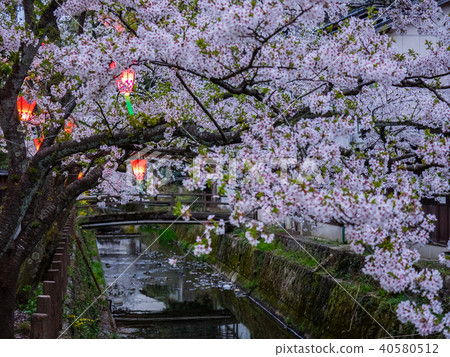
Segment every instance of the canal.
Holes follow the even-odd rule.
[[[299,338],[264,309],[228,281],[205,262],[186,254],[173,242],[164,242],[158,239],[158,228],[152,231],[132,234],[112,233],[97,235],[97,242],[107,285],[112,285],[108,292],[111,303],[111,307],[118,329],[119,336],[125,338],[203,338],[238,339],[263,338]],[[173,266],[169,264],[169,258],[178,258],[177,264]]]

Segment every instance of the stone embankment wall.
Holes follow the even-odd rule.
[[[281,317],[304,336],[314,338],[385,338],[391,335],[397,337],[403,336],[418,337],[412,325],[400,323],[396,318],[395,309],[398,303],[407,298],[402,295],[392,295],[387,293],[368,277],[359,272],[364,259],[340,247],[327,246],[304,238],[297,238],[298,242],[313,255],[314,259],[305,254],[299,244],[287,237],[280,237],[282,249],[279,242],[277,249],[265,251],[254,248],[244,239],[227,234],[214,240],[213,263],[227,276],[264,304],[267,308]],[[315,260],[321,263],[330,274],[316,264]]]
[[[106,288],[106,284],[96,241],[95,231],[91,230],[82,230],[76,225],[72,234],[74,240],[78,240],[79,245],[74,242],[72,245],[72,255],[71,264],[69,268],[69,281],[65,303],[65,322],[63,338],[82,338],[87,339],[112,338],[116,338],[114,320],[111,313],[107,299],[107,292],[103,293]]]

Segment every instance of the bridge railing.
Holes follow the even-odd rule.
[[[164,206],[170,209],[174,207],[178,202],[187,205],[194,205],[198,208],[200,206],[202,211],[204,212],[208,211],[208,208],[214,208],[216,211],[220,208],[226,211],[226,207],[228,206],[228,202],[224,202],[222,199],[227,197],[206,193],[163,193],[155,196],[139,195],[133,195],[137,200],[128,202],[122,206],[124,206],[128,204],[144,206]],[[89,196],[80,198],[79,201],[97,202],[101,200],[105,200],[104,205],[106,207],[115,207],[123,205],[112,201],[106,201],[109,199],[120,199],[120,196],[113,196],[110,195],[106,196]],[[97,204],[79,205],[78,203],[77,208],[98,207]]]

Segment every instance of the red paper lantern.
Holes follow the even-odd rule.
[[[75,125],[74,121],[70,120],[69,119],[66,125],[65,124],[65,129],[64,129],[67,134],[71,134],[72,132],[72,130]]]
[[[78,175],[78,179],[81,179],[83,176],[83,172],[80,172]]]
[[[24,97],[18,97],[17,101],[17,105],[19,116],[22,121],[29,121],[32,117],[32,113],[36,104],[35,100],[34,102],[30,104],[26,101]]]
[[[35,138],[34,141],[35,146],[37,151],[39,151],[40,148],[44,139],[44,137],[40,138]]]
[[[115,68],[116,68],[116,64],[114,60],[113,62],[110,63],[109,67],[111,70]]]
[[[116,83],[120,93],[128,94],[132,92],[135,78],[135,71],[131,69],[127,69],[129,70],[124,70],[116,79]]]
[[[140,181],[144,179],[146,170],[147,162],[147,160],[143,159],[138,159],[136,160],[131,160],[132,169],[135,176],[136,180]]]

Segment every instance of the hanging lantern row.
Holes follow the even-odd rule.
[[[134,115],[130,100],[130,94],[133,90],[134,83],[135,77],[135,71],[131,69],[127,69],[129,70],[124,70],[116,79],[116,84],[120,92],[124,94],[127,105],[127,108],[130,115]]]
[[[37,102],[28,103],[24,97],[18,97],[17,102],[17,107],[20,120],[27,122],[34,125],[39,125],[45,123],[46,119],[50,114],[46,111],[37,117],[33,117],[33,111]],[[134,115],[130,100],[130,94],[133,90],[135,78],[135,71],[130,68],[130,69],[123,71],[116,79],[116,84],[120,92],[124,94],[129,114]],[[147,160],[141,159],[131,161],[134,175],[139,183],[144,179],[147,164]],[[73,120],[69,120],[64,129],[67,134],[71,134],[73,127],[77,125]],[[33,139],[37,151],[39,151],[43,141],[44,137]],[[112,62],[109,67],[113,70],[116,66],[116,63]],[[82,178],[83,174],[81,171],[78,176],[78,180]]]
[[[36,125],[44,124],[50,116],[50,112],[46,111],[37,116],[33,116],[33,112],[36,102],[34,101],[30,104],[22,97],[18,97],[17,104],[18,111],[20,120],[27,122],[31,124]],[[66,133],[71,134],[74,126],[76,126],[74,120],[69,118],[69,119],[64,129]]]
[[[147,160],[143,159],[138,159],[134,160],[131,160],[131,162],[133,173],[134,174],[137,181],[140,182],[144,179],[146,170],[147,162]]]

